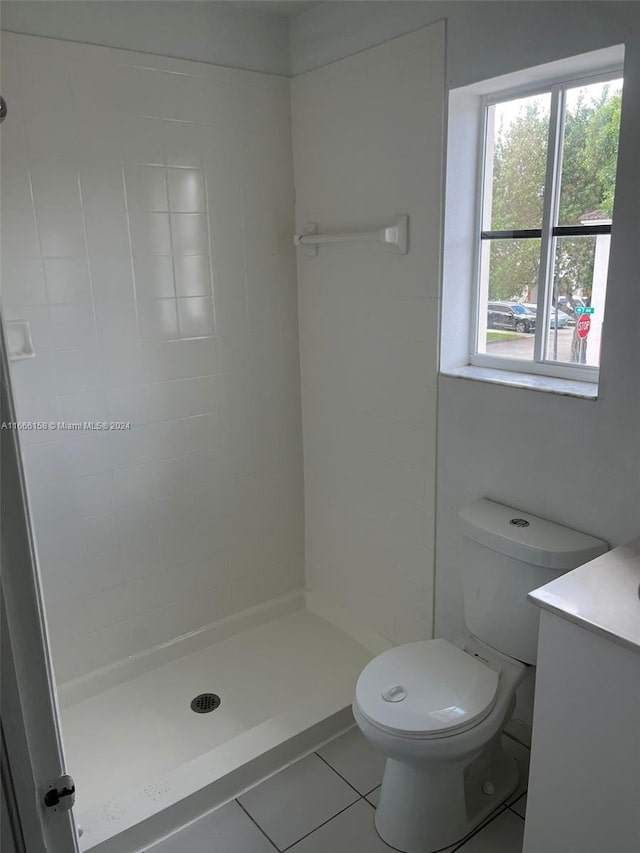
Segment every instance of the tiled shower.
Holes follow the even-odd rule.
[[[289,87],[287,79],[83,45],[5,33],[2,37],[3,89],[12,113],[2,130],[3,300],[6,321],[28,320],[36,356],[11,365],[19,420],[39,422],[108,422],[125,428],[107,430],[22,430],[21,436],[57,679],[62,683],[304,586],[302,464],[295,255],[290,237],[294,229]]]
[[[11,362],[18,420],[46,427],[19,430],[68,764],[77,785],[76,818],[83,826],[81,849],[117,853],[145,847],[352,724],[351,701],[356,677],[373,655],[393,644],[432,636],[436,402],[445,28],[438,24],[292,80],[279,76],[9,32],[2,33],[2,89],[11,113],[2,130],[3,317],[11,336],[29,325],[35,356]],[[409,253],[396,255],[370,243],[325,247],[312,259],[294,249],[293,234],[315,220],[320,231],[374,229],[400,214],[409,219]],[[217,713],[196,719],[189,702],[201,692],[221,695]],[[405,126],[407,143],[398,157],[397,126]]]

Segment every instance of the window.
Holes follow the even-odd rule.
[[[477,216],[476,298],[473,303],[471,364],[597,382],[613,209],[622,87],[620,70],[596,76],[582,76],[560,82],[483,96],[482,163]]]

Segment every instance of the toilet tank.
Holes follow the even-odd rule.
[[[528,593],[607,551],[609,545],[604,541],[505,505],[483,498],[460,510],[462,535],[463,583],[465,622],[471,633],[490,646],[511,657],[526,663],[535,664],[537,655],[539,609],[527,601]]]

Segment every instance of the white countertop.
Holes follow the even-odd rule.
[[[626,544],[618,547],[583,565],[530,593],[528,597],[534,604],[630,649],[640,653],[640,536]]]

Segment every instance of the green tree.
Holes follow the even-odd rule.
[[[542,221],[548,138],[548,112],[538,99],[529,99],[514,119],[507,125],[498,128],[494,151],[491,226],[493,230],[540,228]],[[500,300],[520,299],[531,292],[537,285],[540,261],[540,240],[500,240],[492,243],[490,261],[490,298]]]
[[[612,218],[614,197],[621,101],[621,92],[610,93],[609,87],[604,87],[598,99],[589,101],[582,92],[575,108],[567,112],[565,121],[564,152],[559,217],[560,225],[578,224],[585,215],[599,210],[604,218]],[[574,294],[579,291],[588,301],[591,297],[596,240],[594,236],[559,238],[557,245],[554,281],[554,298],[565,296],[571,309]]]
[[[612,217],[621,101],[621,93],[604,86],[596,99],[582,91],[572,108],[566,110],[559,218],[560,225],[577,224],[585,214],[599,210],[607,217]],[[541,226],[546,166],[549,121],[546,107],[541,99],[526,99],[515,118],[497,128],[494,152],[491,229],[534,228]],[[496,240],[491,247],[490,280],[490,299],[535,300],[540,260],[540,240]],[[573,296],[578,290],[589,299],[591,289],[595,243],[594,237],[573,237],[557,239],[553,297],[565,296],[571,305]]]
[[[562,183],[559,210],[559,225],[577,224],[585,214],[600,209],[606,216],[611,217],[613,210],[620,116],[621,93],[617,92],[612,95],[608,87],[604,87],[598,100],[588,100],[582,92],[574,109],[567,110],[565,120]]]

